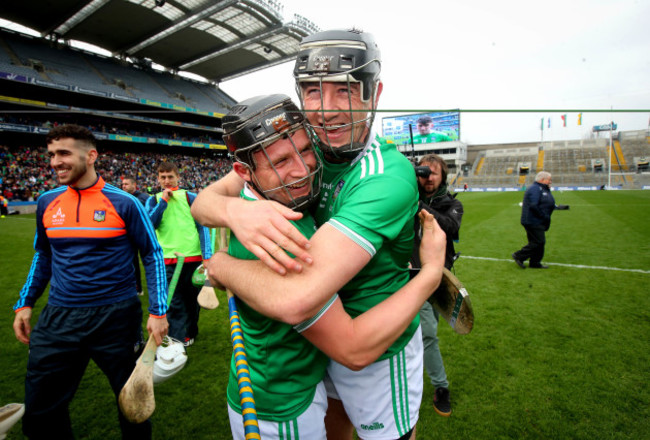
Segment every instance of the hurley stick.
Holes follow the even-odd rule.
[[[242,419],[244,427],[245,440],[261,439],[258,423],[252,386],[245,349],[243,333],[236,304],[236,299],[228,288],[227,291],[229,310],[229,316],[231,331],[231,339],[233,347],[233,354],[235,361],[236,375],[242,413]]]
[[[120,408],[124,416],[132,423],[141,423],[149,419],[155,409],[155,403],[153,377],[153,369],[157,347],[154,335],[150,335],[142,354],[141,354],[131,375],[120,392],[118,400]],[[176,253],[178,260],[168,290],[168,306],[178,282],[184,262],[185,256],[180,253]]]
[[[120,408],[124,416],[132,423],[141,423],[147,420],[155,410],[155,402],[153,386],[153,368],[157,347],[156,342],[153,336],[149,336],[147,343],[131,375],[121,391],[118,400]]]
[[[215,290],[214,290],[211,285],[206,275],[204,285],[201,289],[197,298],[197,301],[200,306],[206,309],[214,309],[218,307],[219,303]],[[211,229],[211,239],[212,249],[214,253],[216,248],[216,236],[215,229]],[[202,267],[204,273],[208,268]]]
[[[0,408],[0,440],[5,439],[8,431],[21,419],[24,413],[25,409],[24,404],[14,403],[10,403]]]
[[[174,252],[177,258],[177,262],[169,285],[168,292],[167,305],[169,306],[170,304],[182,270],[183,264],[184,266],[185,255],[179,252]]]
[[[231,339],[233,347],[233,354],[235,361],[236,377],[237,379],[245,438],[247,440],[261,440],[251,380],[244,343],[244,334],[240,323],[235,296],[229,289],[226,289],[228,301],[230,327],[231,329]],[[220,246],[224,248],[227,244],[227,233],[226,228],[221,228],[220,235]]]
[[[201,289],[197,298],[197,301],[200,306],[206,309],[216,309],[219,305],[219,301],[216,295],[215,291],[212,287],[208,279],[206,278],[204,286]]]

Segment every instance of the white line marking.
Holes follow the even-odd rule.
[[[18,220],[31,221],[35,221],[35,217],[32,218],[20,217],[12,215],[11,214],[11,218],[8,214],[8,216],[4,216],[6,217],[1,220]]]
[[[555,266],[559,266],[577,268],[594,269],[614,271],[632,272],[635,273],[650,274],[650,270],[636,269],[628,269],[612,267],[602,266],[592,266],[571,264],[557,263],[549,263],[545,261],[544,264]],[[458,258],[462,259],[465,258],[470,259],[492,261],[502,261],[515,263],[510,259],[502,259],[496,258],[484,257],[468,256],[462,255]]]

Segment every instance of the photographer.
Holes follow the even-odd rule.
[[[444,160],[436,154],[430,154],[421,158],[416,169],[419,192],[419,209],[425,209],[432,213],[446,235],[447,242],[445,258],[445,268],[451,269],[455,259],[454,241],[458,240],[461,221],[463,213],[463,204],[448,192],[447,181],[448,167]],[[429,302],[425,302],[420,311],[424,350],[424,366],[435,388],[435,392],[433,405],[436,412],[442,416],[447,417],[451,415],[451,408],[447,378],[439,348],[437,334],[438,314]],[[411,260],[412,268],[420,268],[420,262],[417,250],[421,241],[420,222],[416,216],[415,225],[415,245]]]

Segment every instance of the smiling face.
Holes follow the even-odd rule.
[[[300,91],[301,99],[307,120],[322,144],[329,147],[335,151],[339,148],[352,146],[357,149],[361,149],[367,140],[371,126],[375,108],[383,87],[381,81],[376,84],[376,95],[374,95],[374,107],[372,98],[366,101],[362,101],[362,91],[360,82],[312,81],[300,82]]]
[[[354,142],[361,142],[364,138],[368,128],[364,122],[368,116],[370,110],[370,103],[361,102],[360,83],[332,82],[307,82],[301,84],[303,103],[307,119],[314,128],[320,140],[334,148]]]
[[[63,185],[67,185],[79,188],[85,188],[91,186],[95,181],[97,177],[94,166],[98,154],[95,148],[82,141],[71,138],[62,138],[51,141],[47,147],[50,160],[50,164],[56,173],[59,183]]]
[[[312,190],[312,185],[317,164],[317,160],[311,144],[305,131],[302,127],[289,136],[284,136],[268,146],[258,149],[253,155],[255,166],[255,171],[245,170],[248,175],[248,181],[253,181],[257,189],[267,197],[290,207],[298,199],[309,196]],[[244,171],[242,164],[237,164],[241,166],[240,171]]]

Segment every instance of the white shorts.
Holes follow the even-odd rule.
[[[365,440],[391,440],[398,439],[414,428],[418,420],[423,390],[423,349],[421,327],[418,327],[412,338],[402,351],[390,358],[376,362],[359,371],[353,371],[331,359],[328,369],[328,376],[325,380],[328,397],[341,400],[348,416],[355,428],[359,437]]]
[[[280,422],[257,419],[262,440],[267,440],[314,439],[319,440],[326,440],[326,433],[324,419],[327,408],[327,393],[322,380],[317,386],[313,401],[307,409],[301,414],[297,418]],[[243,424],[242,415],[235,411],[227,404],[232,436],[234,440],[245,440],[245,433]]]

